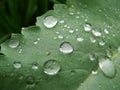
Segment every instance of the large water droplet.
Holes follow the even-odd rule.
[[[84,28],[85,31],[87,32],[91,31],[92,27],[91,28],[91,24],[87,23],[85,23]]]
[[[73,51],[73,46],[68,42],[64,42],[60,45],[60,49],[59,49],[62,53],[67,54],[74,52]]]
[[[49,75],[55,75],[60,71],[61,67],[59,63],[55,60],[49,60],[45,62],[44,65],[44,73],[48,74]]]
[[[34,84],[35,82],[35,78],[32,76],[27,76],[26,79],[26,83],[29,84]]]
[[[100,32],[97,30],[92,30],[93,35],[97,37],[100,37],[102,35],[101,32]]]
[[[101,58],[99,61],[99,66],[100,68],[106,76],[110,77],[114,77],[116,73],[115,67],[113,62],[107,58]]]
[[[15,48],[19,46],[20,41],[16,38],[11,38],[8,43],[8,46],[11,48]]]
[[[43,24],[48,28],[52,28],[56,25],[58,21],[57,20],[54,16],[48,16],[44,19]]]
[[[22,67],[21,62],[17,61],[16,60],[13,64],[15,69],[16,67],[17,69]]]

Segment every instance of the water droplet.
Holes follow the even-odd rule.
[[[108,49],[107,51],[106,49],[106,53],[107,57],[110,57],[108,58],[112,57],[112,51]]]
[[[92,37],[90,37],[90,39],[91,43],[95,43],[96,41],[96,39]]]
[[[16,67],[17,69],[22,67],[21,62],[17,61],[16,60],[13,64],[15,69]]]
[[[34,84],[35,82],[35,78],[32,76],[27,76],[26,79],[26,83],[29,84]]]
[[[60,52],[61,52],[65,54],[68,54],[73,52],[73,48],[71,44],[68,42],[63,42],[60,46],[60,50],[59,48]]]
[[[116,73],[116,72],[114,64],[110,59],[106,58],[101,58],[99,61],[99,66],[100,68],[106,76],[110,77],[114,77]]]
[[[62,24],[64,23],[64,20],[62,20],[60,21],[58,22]]]
[[[56,34],[59,34],[61,32],[56,32]]]
[[[22,53],[22,48],[20,48],[18,53]]]
[[[97,37],[100,37],[101,35],[101,33],[97,30],[92,30],[93,35]]]
[[[77,39],[78,43],[79,42],[85,41],[84,40],[82,37],[78,36]]]
[[[32,69],[36,70],[36,69],[40,68],[38,66],[38,63],[32,63]]]
[[[55,60],[49,60],[45,62],[44,65],[44,73],[48,74],[49,75],[55,75],[60,71],[61,67],[59,63]]]
[[[89,54],[89,58],[91,61],[96,60],[96,58],[95,54],[91,53],[93,54]]]
[[[56,25],[58,21],[57,20],[54,16],[48,16],[44,19],[43,24],[48,28],[52,28]]]
[[[74,13],[73,12],[69,12],[69,15],[74,15]]]
[[[65,38],[61,35],[58,35],[59,40],[60,39],[61,39]]]
[[[91,24],[87,23],[85,23],[84,28],[85,31],[87,32],[91,31],[92,27],[91,28]]]
[[[35,45],[39,43],[36,41],[33,42]]]
[[[104,46],[105,44],[105,42],[104,41],[100,41],[99,44],[100,46]]]
[[[15,48],[19,46],[20,41],[16,38],[11,38],[8,43],[8,46],[11,48]]]
[[[41,38],[37,38],[38,42],[40,39]]]
[[[77,19],[81,17],[77,16],[75,18]]]
[[[120,45],[118,48],[118,52],[120,52]]]
[[[93,76],[94,75],[98,74],[98,73],[97,69],[96,71],[92,71]]]
[[[74,33],[74,30],[69,30],[69,33]]]
[[[105,34],[109,34],[109,31],[106,29],[104,29]]]

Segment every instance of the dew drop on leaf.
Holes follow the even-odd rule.
[[[74,30],[69,30],[69,33],[74,33]]]
[[[87,32],[91,31],[92,27],[91,28],[91,24],[87,23],[85,23],[84,28],[85,31]]]
[[[17,69],[22,67],[22,66],[21,62],[17,61],[16,60],[13,64],[14,68],[18,68]]]
[[[35,45],[39,43],[36,41],[33,42]]]
[[[11,48],[15,48],[19,46],[20,42],[17,38],[11,38],[8,43],[8,46]]]
[[[107,49],[109,50],[106,50],[106,53],[107,57],[110,57],[108,58],[112,57],[112,53],[113,54],[111,50]]]
[[[92,61],[96,60],[96,58],[95,54],[91,53],[90,55],[89,53],[89,59]]]
[[[53,16],[47,16],[43,21],[43,25],[44,23],[45,27],[49,28],[53,28],[57,23],[58,22],[56,18]]]
[[[101,70],[102,70],[105,75],[106,76],[110,77],[114,77],[116,73],[115,67],[114,64],[110,59],[106,58],[101,58],[99,61],[99,66]]]
[[[49,60],[45,62],[44,65],[44,73],[48,75],[54,75],[58,74],[59,70],[60,72],[61,67],[59,63],[55,60]]]
[[[94,75],[98,74],[98,73],[97,69],[96,71],[92,71],[93,76]]]
[[[32,69],[37,70],[38,68],[38,63],[32,63]]]
[[[60,39],[61,39],[65,38],[61,35],[58,35],[59,40]]]
[[[104,46],[105,44],[105,42],[104,41],[100,41],[99,44],[100,46]]]
[[[96,41],[97,40],[93,37],[90,37],[90,39],[91,43],[95,43]]]
[[[80,37],[82,36],[77,36],[77,41],[80,42],[84,41],[84,38]]]
[[[109,34],[109,31],[106,29],[104,29],[104,33],[107,34]]]
[[[73,46],[68,42],[63,42],[60,46],[59,50],[61,50],[59,51],[65,54],[68,54],[73,52]]]
[[[92,30],[93,35],[97,37],[100,37],[101,36],[101,32],[100,32],[97,30]]]
[[[26,84],[34,84],[35,82],[35,78],[32,76],[27,76],[25,82],[26,80]]]
[[[63,24],[64,22],[64,20],[60,20],[59,23]]]

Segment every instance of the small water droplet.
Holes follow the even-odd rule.
[[[69,30],[69,33],[74,33],[74,30]]]
[[[19,46],[20,41],[16,38],[11,38],[8,43],[8,46],[11,48],[15,48]]]
[[[32,76],[27,76],[26,79],[26,83],[29,84],[34,84],[35,82],[35,78]]]
[[[60,20],[59,23],[63,24],[64,22],[64,20]]]
[[[39,43],[36,41],[33,42],[35,45]]]
[[[97,69],[96,71],[92,71],[93,76],[94,75],[98,74],[98,73]]]
[[[21,62],[17,61],[16,60],[13,64],[15,69],[16,67],[17,69],[22,67]]]
[[[37,38],[38,42],[40,39],[41,38]]]
[[[106,58],[101,58],[99,61],[99,66],[100,68],[106,76],[110,77],[114,77],[116,73],[116,72],[114,64],[110,59]]]
[[[90,39],[91,43],[95,43],[96,41],[96,39],[92,37],[90,37]]]
[[[77,19],[81,17],[77,16],[75,18]]]
[[[61,67],[59,63],[55,60],[49,60],[45,62],[44,65],[44,73],[48,74],[49,75],[55,75],[60,71]]]
[[[105,34],[109,34],[109,31],[106,29],[104,29]]]
[[[71,44],[68,42],[63,42],[60,46],[60,50],[59,48],[60,52],[61,52],[65,54],[68,54],[73,52],[73,48]]]
[[[65,24],[64,26],[66,29],[67,25],[67,24]]]
[[[80,36],[78,36],[77,39],[78,43],[79,42],[85,41],[83,40],[85,39]]]
[[[91,28],[91,24],[87,23],[85,23],[84,28],[85,31],[87,32],[91,31],[92,27]]]
[[[65,38],[61,35],[58,35],[59,40],[60,39],[61,39]]]
[[[100,46],[104,46],[105,44],[105,42],[104,41],[100,41],[99,44]]]
[[[92,30],[93,35],[97,37],[100,37],[101,35],[101,33],[97,30]]]
[[[74,13],[73,12],[69,12],[69,15],[74,15]]]
[[[61,32],[56,32],[56,34],[59,34]]]
[[[45,26],[45,27],[49,28],[53,28],[57,23],[58,22],[56,18],[53,16],[48,16],[44,19],[43,23]]]
[[[22,48],[20,48],[18,53],[22,53]]]
[[[92,53],[90,55],[89,53],[89,58],[91,61],[96,60],[96,55]]]
[[[118,48],[118,52],[120,52],[120,45]]]
[[[106,49],[106,53],[107,57],[110,57],[108,58],[112,57],[112,51],[108,49],[107,51]]]
[[[38,67],[38,63],[34,62],[33,64],[32,62],[32,69],[36,70],[40,67]]]

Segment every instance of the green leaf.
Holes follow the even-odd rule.
[[[4,55],[0,55],[0,90],[6,90],[36,90],[119,90],[120,86],[119,81],[120,75],[120,49],[119,44],[120,46],[119,32],[120,34],[119,28],[120,8],[119,6],[120,2],[116,0],[112,1],[112,0],[108,2],[103,0],[99,1],[93,0],[91,2],[87,0],[68,0],[66,5],[61,4],[57,4],[54,6],[54,10],[49,11],[40,17],[37,18],[36,26],[32,26],[27,28],[22,28],[22,34],[13,34],[10,40],[7,41],[0,46],[2,46],[1,51]]]

